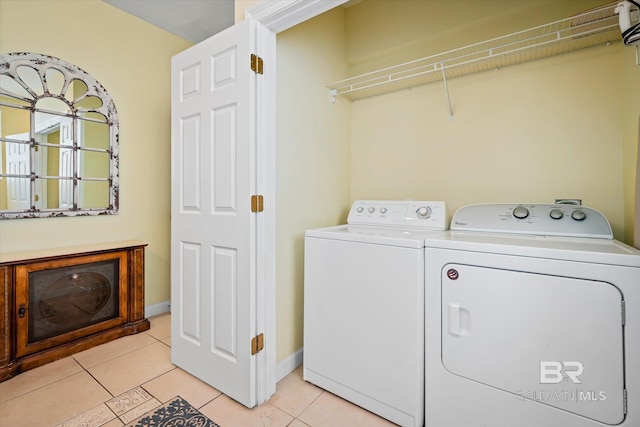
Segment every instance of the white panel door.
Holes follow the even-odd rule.
[[[7,177],[8,207],[9,210],[27,210],[31,208],[31,182],[30,178],[25,178]],[[4,154],[7,161],[7,174],[28,175],[32,172],[29,168],[30,162],[30,145],[6,142],[5,147],[6,153]],[[46,188],[43,187],[42,179],[35,179],[34,186],[35,196],[33,201],[35,209],[41,209],[46,208]],[[47,147],[40,146],[33,159],[34,163],[32,169],[38,173],[46,169]],[[8,139],[27,141],[30,139],[30,133],[20,133],[22,134],[7,135]],[[46,135],[36,134],[36,142],[40,143],[45,142]],[[0,154],[0,162],[3,157]]]
[[[30,152],[29,145],[25,144],[5,142],[6,173],[13,175],[29,175]],[[30,195],[30,178],[7,177],[8,209],[16,211],[27,210],[31,208]],[[8,135],[8,138],[20,140],[29,140],[29,133],[24,134]]]
[[[74,162],[73,141],[73,122],[71,118],[66,117],[61,119],[60,126],[60,130],[59,169],[58,174],[59,178],[59,204],[58,208],[62,208],[73,209],[74,203],[73,191],[74,187],[72,178],[74,175]],[[62,179],[66,177],[69,179]]]
[[[261,78],[248,67],[255,43],[257,22],[246,20],[175,56],[172,60],[172,205],[171,238],[172,362],[248,407],[256,406],[256,356],[251,355],[251,340],[256,334],[256,213],[251,213],[251,196],[256,190],[256,86]]]

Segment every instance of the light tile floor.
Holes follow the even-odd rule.
[[[392,426],[396,425],[302,380],[302,368],[297,369],[278,383],[276,394],[267,402],[255,408],[248,409],[172,364],[170,360],[170,317],[168,313],[151,318],[151,330],[110,342],[23,373],[0,384],[0,427],[120,427],[178,395],[223,427],[279,426],[304,427],[360,427]]]

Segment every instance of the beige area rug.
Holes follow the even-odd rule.
[[[185,400],[177,396],[161,406],[149,412],[125,427],[221,427],[205,416],[192,406]]]

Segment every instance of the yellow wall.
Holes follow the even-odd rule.
[[[343,222],[349,207],[349,177],[350,149],[348,143],[349,119],[349,104],[343,101],[331,105],[324,83],[344,76],[347,71],[344,38],[344,9],[338,8],[277,35],[277,206],[276,234],[277,330],[277,360],[281,361],[302,347],[303,303],[303,260],[304,230]]]
[[[77,65],[99,81],[114,100],[120,120],[120,213],[112,216],[8,220],[0,221],[0,253],[133,239],[149,242],[146,258],[146,305],[154,305],[170,298],[170,58],[193,44],[142,21],[99,0],[18,0],[0,0],[0,52],[28,51],[52,55]]]
[[[234,3],[235,19],[234,23],[239,23],[245,19],[245,11],[256,5],[261,0],[235,0]]]
[[[524,1],[502,0],[364,0],[347,9],[347,59],[353,75],[439,53],[553,22],[602,4],[608,0],[530,0]]]
[[[623,170],[624,192],[624,218],[625,222],[624,241],[630,244],[634,243],[634,231],[640,220],[640,213],[634,210],[636,190],[635,186],[636,180],[636,170],[638,143],[640,142],[640,95],[640,65],[637,64],[636,51],[634,47],[624,46],[621,61],[621,71],[617,71],[621,75],[620,90],[622,99],[623,117]]]
[[[443,84],[434,84],[353,103],[351,127],[352,164],[351,175],[352,198],[408,198],[446,200],[450,214],[465,204],[488,202],[553,202],[555,198],[581,198],[584,204],[601,210],[611,221],[616,238],[630,242],[632,226],[629,216],[635,164],[633,131],[638,115],[637,99],[628,88],[638,86],[639,71],[622,64],[630,61],[628,49],[619,44],[593,49],[448,81],[454,117],[451,123]],[[599,1],[472,2],[456,1],[457,14],[450,2],[401,0],[402,8],[391,7],[391,2],[365,1],[347,10],[348,51],[352,72],[387,62],[390,48],[383,44],[384,35],[402,33],[410,40],[423,40],[429,55],[437,52],[434,47],[443,46],[442,51],[560,19],[603,3]],[[399,57],[416,52],[415,43],[395,41],[401,48],[390,56]],[[363,23],[367,20],[378,36],[365,37],[371,32]]]
[[[451,122],[443,86],[436,84],[356,102],[352,108],[352,198],[405,198],[445,200],[450,214],[465,204],[501,202],[553,203],[556,198],[581,198],[584,204],[602,211],[610,221],[616,237],[622,238],[624,233],[622,115],[620,84],[614,77],[620,69],[620,46],[596,49],[449,81],[454,117]]]

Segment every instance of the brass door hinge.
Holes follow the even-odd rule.
[[[254,355],[263,350],[264,346],[264,336],[262,333],[254,337],[251,341],[251,355]]]
[[[264,199],[262,195],[252,195],[251,198],[251,212],[263,212],[264,208]]]
[[[263,59],[256,55],[255,54],[251,54],[251,59],[250,64],[251,70],[258,74],[263,74]]]

